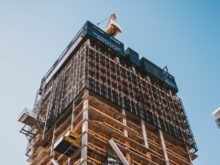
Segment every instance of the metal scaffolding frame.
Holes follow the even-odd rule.
[[[106,162],[106,156],[110,151],[117,162],[124,162],[128,164],[140,165],[151,164],[190,165],[196,157],[195,153],[197,149],[195,141],[181,100],[176,96],[176,92],[173,88],[150,73],[146,72],[139,66],[132,63],[127,56],[123,56],[109,48],[104,44],[90,36],[85,36],[81,41],[69,55],[60,67],[53,74],[53,76],[47,75],[47,80],[43,79],[41,86],[37,94],[36,99],[32,113],[36,115],[34,117],[24,112],[18,120],[26,125],[20,130],[28,137],[32,152],[29,156],[28,161],[33,165],[37,163],[45,165],[54,160],[60,164],[76,165],[81,164],[102,164]],[[113,143],[108,144],[111,139],[120,151],[115,153],[111,147]],[[72,134],[77,134],[77,146],[76,139],[72,138]],[[29,121],[24,119],[24,115],[28,115]],[[162,69],[163,72],[167,72],[167,76],[171,76],[167,71]],[[72,133],[67,135],[68,131]]]

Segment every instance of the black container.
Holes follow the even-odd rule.
[[[150,61],[143,57],[142,59],[141,57],[140,63],[141,61],[141,65],[143,69],[143,70],[147,72],[156,78],[164,82],[172,88],[177,92],[178,90],[174,77],[171,75],[166,71],[162,69]]]
[[[125,52],[126,57],[128,58],[130,62],[136,65],[141,66],[139,59],[139,54],[130,48],[127,48]]]

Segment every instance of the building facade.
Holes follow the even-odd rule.
[[[141,165],[153,164],[158,165],[190,165],[196,157],[197,148],[181,99],[176,96],[178,90],[174,77],[168,73],[166,68],[162,69],[145,58],[139,59],[139,54],[130,48],[124,50],[124,45],[114,37],[110,36],[90,22],[87,22],[67,47],[42,80],[40,88],[37,94],[33,110],[25,110],[19,117],[19,121],[23,123],[24,127],[20,131],[28,137],[28,145],[27,150],[28,162],[32,165],[47,165],[51,164],[68,165],[77,165],[81,164],[96,165],[120,164]]]

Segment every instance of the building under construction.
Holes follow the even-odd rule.
[[[93,24],[87,21],[44,77],[38,90],[33,110],[25,109],[19,117],[19,121],[25,125],[20,132],[26,135],[28,139],[27,151],[28,161],[30,165],[149,165],[191,165],[193,160],[197,157],[195,153],[197,149],[194,139],[181,99],[176,96],[178,90],[173,76],[168,73],[167,68],[161,68],[150,61],[144,58],[139,59],[139,54],[130,48],[124,49],[124,44],[117,40],[111,32],[102,30]],[[111,22],[110,26],[115,27]]]

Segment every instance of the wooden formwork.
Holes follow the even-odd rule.
[[[149,164],[156,165],[167,164],[163,153],[165,152],[161,144],[161,139],[157,130],[151,125],[144,121],[145,129],[145,133],[147,136],[143,136],[143,129],[141,125],[141,120],[133,114],[124,110],[119,107],[112,106],[108,101],[94,95],[88,95],[86,98],[82,97],[79,99],[77,104],[73,103],[70,109],[57,121],[60,124],[46,136],[52,137],[48,141],[47,147],[40,147],[36,146],[36,150],[33,157],[28,159],[33,165],[41,159],[40,164],[45,165],[51,165],[51,159],[55,159],[60,164],[64,165],[79,164],[83,162],[87,162],[87,164],[100,165],[106,161],[106,154],[110,152],[118,159],[117,155],[113,151],[108,142],[111,138],[115,141],[130,164],[139,165],[145,165]],[[184,143],[174,144],[168,135],[164,135],[166,150],[170,164],[179,165],[186,165],[191,164],[188,152]],[[80,143],[76,152],[70,156],[65,155],[65,150],[61,153],[52,149],[55,142],[68,131],[72,131],[80,135],[79,137]],[[83,114],[84,110],[83,105],[85,101],[88,101],[88,129],[83,133],[82,129],[83,119]],[[82,139],[83,134],[88,134],[87,142],[86,143],[87,151],[86,157],[82,160]],[[144,137],[147,141],[147,148],[144,143]]]

